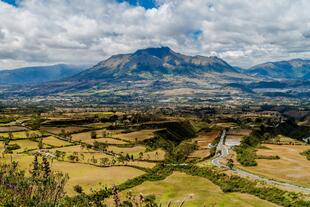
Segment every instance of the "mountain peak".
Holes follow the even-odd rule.
[[[150,55],[155,56],[159,58],[161,58],[170,54],[175,53],[168,47],[152,47],[150,48],[140,49],[136,51],[133,55]]]
[[[167,76],[184,76],[199,77],[203,74],[210,72],[215,72],[219,73],[228,72],[238,72],[231,67],[231,66],[221,59],[216,57],[194,56],[189,56],[175,52],[168,47],[153,47],[149,48],[141,49],[131,54],[115,55],[101,62],[89,70],[84,72],[79,75],[78,79],[92,78],[99,79],[108,79],[119,80],[128,79],[132,80],[141,79],[158,79]]]

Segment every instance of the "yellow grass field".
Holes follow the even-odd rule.
[[[217,136],[219,136],[220,132],[221,131],[215,130],[213,130],[213,131],[205,133],[205,132],[199,134],[198,137],[194,138],[193,141],[197,143],[198,147],[201,149],[206,149],[208,148],[208,144],[212,143]]]
[[[61,128],[55,127],[42,127],[41,130],[46,131],[53,134],[59,134],[63,131],[61,130],[65,130],[66,133],[76,133],[86,129],[88,128],[82,127],[78,127],[72,126],[70,127],[65,127]]]
[[[144,146],[137,146],[130,148],[124,148],[113,146],[108,146],[107,150],[109,151],[113,151],[115,153],[119,154],[123,153],[121,154],[125,154],[129,153],[127,154],[132,155],[135,157],[133,158],[137,158],[139,157],[139,153],[142,152],[144,155],[144,153],[146,149]]]
[[[73,155],[74,155],[78,156],[79,160],[78,162],[81,163],[85,163],[100,164],[100,158],[108,158],[110,162],[113,158],[112,156],[105,154],[101,152],[98,152],[94,150],[90,149],[84,149],[79,145],[74,145],[76,146],[71,146],[59,148],[55,148],[50,150],[51,152],[55,152],[57,150],[64,152],[66,152],[65,159],[63,160],[68,161],[70,161],[68,157],[68,156]],[[92,159],[96,159],[97,161],[97,163],[95,163],[91,162]]]
[[[281,145],[263,144],[267,147],[272,149],[271,150],[265,149],[259,149],[257,152],[258,155],[264,155],[268,156],[273,155],[277,155],[281,158],[278,160],[256,159],[258,165],[254,167],[243,167],[236,162],[237,166],[248,171],[271,178],[278,180],[296,184],[305,186],[310,188],[310,161],[306,159],[307,158],[299,153],[302,152],[310,148],[310,146],[290,145]]]
[[[24,139],[26,140],[18,140],[14,141],[14,140],[9,143],[12,144],[18,144],[20,147],[20,149],[14,150],[13,151],[14,154],[23,152],[24,151],[33,150],[38,149],[38,142],[30,141],[32,140],[28,140]],[[1,140],[0,143],[0,152],[4,150],[4,144]],[[47,147],[47,145],[43,145],[43,147]]]
[[[250,135],[250,134],[252,131],[253,130],[238,128],[228,129],[227,135],[225,141],[226,145],[232,146],[239,145],[243,137]]]
[[[84,125],[83,126],[95,128],[97,129],[104,128],[111,126],[111,123],[109,122],[105,122],[107,123],[92,123]]]
[[[26,131],[19,131],[21,132],[13,132],[13,139],[26,138],[27,138],[26,133]],[[41,133],[39,131],[35,130],[31,130],[27,131],[28,132],[30,136],[34,134],[38,136],[41,136]],[[0,133],[0,137],[4,137],[6,138],[8,137],[8,133]]]
[[[75,145],[73,146],[63,147],[51,149],[51,151],[55,151],[57,150],[70,153],[76,152],[81,153],[92,153],[90,152],[94,153],[98,151],[96,151],[91,149],[82,148],[81,145]]]
[[[12,151],[15,153],[23,152],[24,151],[38,149],[38,142],[36,142],[29,140],[18,140],[16,141],[11,141],[10,144],[18,144],[21,148],[17,150]],[[44,144],[43,147],[45,147]]]
[[[150,139],[154,137],[154,132],[159,130],[157,129],[152,129],[148,130],[142,130],[134,132],[126,133],[121,133],[114,135],[114,137],[133,142],[137,140],[138,141],[142,141],[148,139]]]
[[[203,158],[208,157],[210,153],[208,147],[209,144],[213,142],[220,133],[221,132],[217,130],[213,130],[213,131],[205,133],[205,132],[199,134],[198,137],[194,138],[192,141],[197,143],[198,149],[193,152],[193,153],[189,155],[189,158]]]
[[[292,138],[281,135],[277,135],[277,136],[270,140],[266,141],[266,143],[270,144],[274,144],[291,145],[305,145],[305,143],[301,141],[295,140],[297,139],[292,139]]]
[[[227,123],[217,123],[212,125],[211,127],[216,128],[226,128],[237,127],[237,124],[235,123],[225,122]]]
[[[147,181],[140,185],[129,190],[135,195],[139,195],[141,192],[145,195],[155,194],[158,203],[162,204],[162,206],[168,206],[168,203],[171,202],[171,207],[178,207],[184,201],[183,207],[201,207],[205,206],[220,207],[267,207],[276,207],[277,205],[271,203],[260,199],[254,196],[246,194],[236,193],[223,193],[219,187],[215,185],[207,179],[188,175],[178,172],[174,172],[172,175],[161,181],[151,182]],[[127,191],[121,193],[121,199],[125,199],[126,193]],[[108,206],[112,205],[112,201],[110,198],[107,202]]]
[[[2,156],[0,159],[1,163],[10,163],[12,161],[16,161],[18,162],[18,166],[23,170],[25,170],[26,174],[29,174],[29,170],[31,169],[31,165],[33,161],[33,156],[25,154],[5,154],[3,158]]]
[[[87,164],[75,163],[63,162],[55,160],[51,163],[51,167],[53,171],[58,171],[69,174],[69,180],[65,187],[66,192],[70,195],[74,195],[75,193],[73,187],[78,184],[81,185],[86,193],[90,193],[91,188],[95,189],[99,189],[105,186],[110,187],[114,184],[119,184],[127,180],[143,174],[144,172],[140,170],[130,167],[123,166],[113,167],[98,167]],[[11,159],[18,162],[20,168],[25,170],[26,174],[29,175],[29,171],[31,167],[33,160],[33,156],[22,154],[15,154],[11,155],[5,155],[5,158],[0,158],[1,163],[10,163]]]
[[[80,133],[74,134],[72,134],[72,140],[76,141],[80,141],[80,139],[83,143],[84,142],[88,140],[91,140],[91,131],[87,132]],[[97,138],[101,138],[103,137],[102,135],[104,131],[109,132],[107,133],[112,133],[112,137],[115,134],[117,134],[121,132],[121,130],[116,130],[112,131],[106,130],[96,130]]]
[[[90,193],[90,189],[99,189],[105,187],[105,186],[110,187],[114,184],[117,185],[124,182],[129,179],[142,175],[144,172],[135,168],[128,167],[124,166],[116,167],[98,167],[85,164],[76,163],[60,162],[57,161],[52,164],[52,169],[56,171],[60,171],[69,174],[69,180],[65,188],[66,192],[70,195],[74,195],[73,187],[78,184],[82,186],[85,193]]]
[[[56,147],[60,147],[69,145],[72,143],[64,141],[56,138],[52,136],[48,136],[50,137],[43,138],[43,143],[46,144],[51,145]]]
[[[96,141],[98,142],[110,144],[124,144],[128,143],[120,140],[119,140],[111,138],[100,138],[98,139],[92,139],[84,140],[85,143],[90,144],[94,144],[92,143]]]
[[[166,152],[162,149],[158,149],[156,150],[143,153],[143,155],[142,159],[151,160],[164,160],[165,158]]]
[[[228,129],[227,135],[231,135],[242,136],[246,136],[251,135],[249,134],[253,131],[249,129],[235,128],[234,128],[229,130]]]
[[[152,168],[156,166],[156,163],[149,162],[139,161],[131,161],[126,164],[130,165],[146,168]]]

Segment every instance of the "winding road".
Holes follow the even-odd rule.
[[[310,188],[303,187],[288,183],[281,182],[273,180],[254,174],[235,168],[231,169],[229,168],[225,165],[220,162],[225,159],[229,154],[230,147],[226,145],[225,146],[225,142],[226,130],[223,130],[221,136],[221,137],[216,149],[216,154],[214,157],[211,161],[211,163],[215,166],[229,170],[238,175],[245,177],[247,177],[256,181],[264,182],[264,183],[281,187],[283,187],[289,190],[301,192],[308,194],[310,194]]]

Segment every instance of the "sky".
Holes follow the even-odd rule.
[[[246,68],[263,62],[299,58],[310,59],[310,0],[304,0],[164,0],[21,0],[0,0],[0,69],[7,69],[25,66],[38,65],[46,65],[59,63],[78,64],[94,64],[115,54],[133,52],[138,49],[150,47],[168,46],[175,51],[189,55],[219,56],[232,65]]]

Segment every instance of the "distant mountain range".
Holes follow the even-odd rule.
[[[103,80],[107,81],[136,80],[141,80],[145,79],[149,80],[180,76],[193,78],[205,76],[216,73],[221,78],[234,77],[234,79],[256,77],[269,79],[306,80],[310,80],[310,60],[296,59],[285,61],[263,63],[252,67],[248,69],[243,69],[239,67],[233,67],[223,60],[214,56],[210,57],[200,56],[188,56],[175,52],[166,46],[159,48],[150,48],[138,50],[131,54],[123,54],[115,55],[86,70],[86,66],[60,64],[56,65],[19,68],[11,70],[4,70],[0,71],[0,84],[30,84],[41,83],[51,81],[63,80],[70,81],[80,81]]]
[[[233,98],[247,98],[276,97],[280,96],[291,98],[310,97],[309,60],[296,59],[288,61],[272,62],[261,64],[248,69],[233,67],[223,60],[217,57],[193,56],[184,55],[176,52],[167,47],[153,48],[142,49],[130,54],[123,54],[115,55],[86,70],[78,66],[59,65],[47,67],[26,68],[10,71],[0,71],[0,83],[4,84],[11,83],[19,84],[32,83],[31,85],[16,85],[8,87],[3,86],[0,90],[4,97],[17,96],[37,96],[52,95],[88,97],[93,96],[106,103],[132,101],[137,98],[163,102],[170,101],[171,96],[187,100],[203,100],[220,101]]]
[[[265,63],[254,66],[247,70],[244,70],[245,73],[263,77],[265,77],[277,79],[310,79],[310,60],[296,59],[286,61],[270,62]]]
[[[28,67],[20,68],[9,70],[0,70],[0,84],[30,84],[39,83],[58,80],[72,76],[79,73],[85,69],[85,66],[75,65],[57,64],[59,65],[44,66]]]

